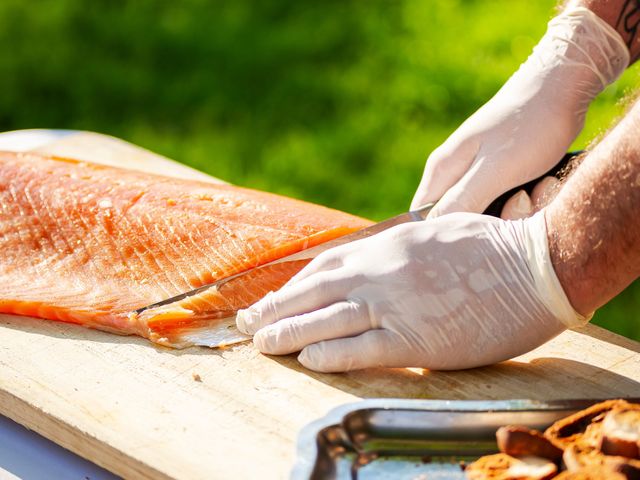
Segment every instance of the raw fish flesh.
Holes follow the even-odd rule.
[[[30,154],[0,152],[0,312],[68,322],[124,335],[135,334],[167,346],[213,345],[238,338],[233,319],[236,310],[252,304],[270,291],[278,289],[305,265],[306,261],[259,270],[241,281],[229,283],[219,291],[209,290],[186,301],[137,314],[133,310],[332,239],[369,225],[369,221],[339,211],[276,195],[238,187],[172,178],[67,159]]]

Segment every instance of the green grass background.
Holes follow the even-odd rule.
[[[42,127],[84,129],[113,134],[237,184],[293,196],[379,220],[406,209],[420,178],[425,159],[462,121],[489,98],[528,55],[554,11],[554,1],[474,0],[273,0],[257,2],[248,0],[135,0],[37,0],[1,0],[0,5],[0,130]],[[625,108],[620,100],[638,81],[633,68],[615,85],[606,90],[592,106],[585,130],[574,146],[582,147],[604,131]],[[594,322],[640,341],[640,288],[636,283],[597,314]]]

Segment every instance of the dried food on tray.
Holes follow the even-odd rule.
[[[465,473],[468,480],[507,480],[562,479],[640,479],[640,404],[634,404],[621,400],[608,400],[597,404],[554,422],[544,433],[521,426],[503,426],[496,433],[497,442],[501,453],[483,456],[468,466]]]

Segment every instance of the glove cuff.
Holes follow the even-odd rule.
[[[591,320],[593,312],[586,316],[582,315],[575,311],[566,295],[553,267],[550,256],[548,244],[546,223],[543,209],[524,221],[525,225],[524,231],[527,259],[536,289],[542,302],[554,316],[568,328],[573,328],[583,326]]]
[[[584,7],[573,6],[566,9],[548,23],[548,29],[518,73],[525,78],[536,77],[555,80],[556,88],[561,87],[567,96],[578,93],[579,102],[590,101],[608,85],[616,80],[629,65],[630,57],[628,49],[619,33],[606,22],[590,10]]]
[[[584,7],[574,6],[568,8],[562,13],[550,21],[548,32],[558,40],[566,41],[568,58],[573,62],[589,67],[600,80],[602,89],[617,79],[629,65],[630,59],[629,50],[619,33],[610,25],[592,11]]]

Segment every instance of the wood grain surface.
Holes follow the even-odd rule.
[[[320,374],[303,369],[293,356],[270,357],[259,354],[250,342],[221,350],[194,348],[178,351],[159,347],[137,337],[121,337],[66,324],[0,314],[0,412],[86,458],[126,478],[177,478],[186,479],[239,478],[287,478],[294,461],[296,436],[301,428],[337,405],[365,398],[494,399],[526,398],[547,399],[640,396],[640,344],[593,326],[565,333],[529,354],[496,366],[457,372],[432,372],[420,369],[375,369],[345,374]],[[108,150],[109,139],[86,133],[73,144],[75,154],[90,158],[97,145]],[[188,176],[193,172],[169,161],[158,161],[156,170]],[[119,142],[118,158],[126,157],[127,147]],[[133,149],[135,159],[141,151]]]

